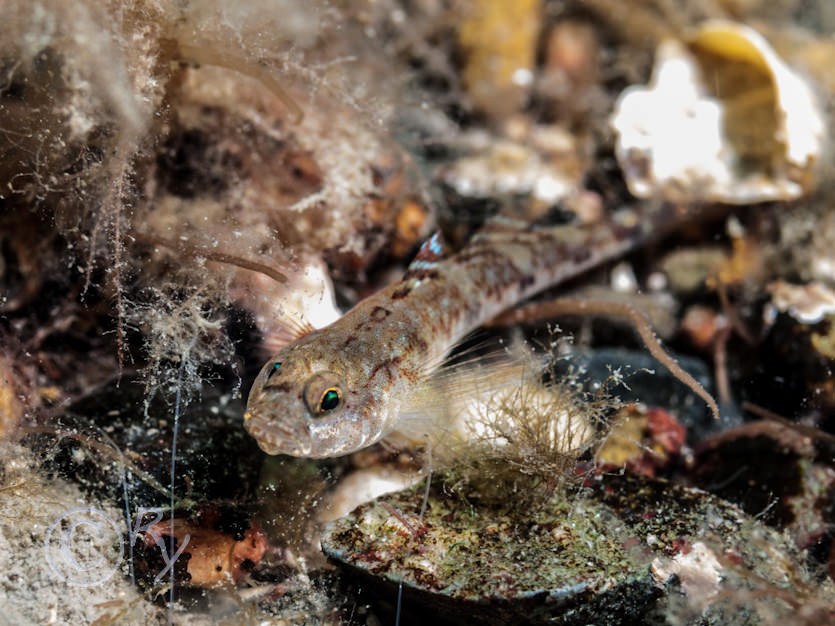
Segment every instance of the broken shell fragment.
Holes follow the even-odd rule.
[[[384,464],[356,470],[341,479],[333,491],[327,495],[317,515],[318,520],[322,522],[330,522],[346,515],[354,509],[364,503],[375,499],[383,495],[404,489],[419,482],[423,476],[422,472],[401,470],[389,465]]]
[[[528,136],[521,138],[533,144],[533,148],[515,140],[491,137],[485,134],[480,136],[474,135],[467,139],[472,154],[463,156],[443,169],[438,178],[462,196],[488,198],[497,195],[509,195],[530,196],[533,202],[545,206],[551,206],[575,194],[578,190],[581,169],[569,156],[578,149],[575,143],[563,130],[553,126],[538,126],[528,130]]]
[[[639,197],[660,196],[673,201],[718,201],[732,204],[795,199],[807,193],[814,183],[813,169],[823,150],[825,128],[822,112],[810,86],[781,60],[762,35],[747,26],[725,21],[711,21],[702,26],[686,43],[668,39],[659,45],[653,74],[649,86],[633,86],[622,92],[610,122],[617,135],[616,155],[631,193]]]
[[[151,549],[158,546],[160,541],[166,540],[173,535],[185,556],[187,578],[179,582],[196,587],[210,587],[218,585],[228,580],[237,583],[246,575],[247,571],[260,561],[267,551],[267,539],[257,522],[237,539],[233,535],[209,528],[200,527],[181,517],[156,523],[143,533],[141,546]]]
[[[780,312],[786,312],[798,321],[804,324],[815,324],[821,321],[828,315],[835,313],[835,292],[825,285],[817,281],[804,285],[796,285],[780,280],[771,283],[768,288],[772,295],[773,306]]]

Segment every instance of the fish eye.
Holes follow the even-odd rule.
[[[331,387],[324,392],[319,404],[319,411],[323,413],[335,409],[339,404],[341,398],[338,389]]]
[[[318,418],[339,408],[343,402],[343,393],[344,385],[339,377],[332,372],[325,371],[314,374],[306,383],[304,393],[304,399],[312,418]]]
[[[276,362],[272,364],[268,371],[267,378],[268,381],[281,367],[281,362]]]

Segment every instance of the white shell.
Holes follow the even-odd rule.
[[[568,134],[555,126],[540,126],[523,131],[524,135],[519,141],[504,138],[498,139],[485,135],[473,134],[466,138],[472,154],[460,158],[440,172],[440,178],[463,196],[478,197],[490,197],[496,194],[510,194],[531,195],[534,199],[547,205],[552,205],[576,192],[578,185],[577,167],[565,157],[576,152],[576,146]]]
[[[659,45],[650,85],[629,87],[620,95],[610,122],[617,135],[616,155],[631,193],[639,197],[659,196],[674,201],[715,201],[737,204],[798,198],[810,189],[813,179],[813,167],[821,156],[826,131],[822,111],[810,86],[781,60],[762,35],[747,26],[725,21],[711,21],[702,26],[687,43],[667,39]],[[735,76],[761,86],[757,91],[717,94],[713,92],[723,79],[733,88]],[[762,123],[763,111],[769,123]],[[746,115],[749,110],[760,115]]]
[[[815,324],[821,321],[827,316],[835,313],[835,292],[824,284],[814,281],[805,285],[796,285],[780,280],[771,283],[768,288],[772,296],[772,304],[779,312],[786,312],[798,321],[804,324]]]

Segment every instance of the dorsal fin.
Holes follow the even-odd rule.
[[[407,269],[407,273],[419,270],[431,269],[439,262],[447,256],[447,248],[440,231],[436,231],[432,236],[423,243],[417,254]]]
[[[444,242],[440,231],[436,231],[431,237],[424,242],[417,254],[407,269],[402,280],[407,280],[412,278],[421,279],[432,272],[435,268],[445,257],[447,253],[447,247]]]

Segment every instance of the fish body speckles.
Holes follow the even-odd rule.
[[[433,374],[451,348],[468,332],[535,293],[578,274],[603,261],[619,256],[651,236],[670,229],[684,217],[666,204],[627,220],[613,218],[591,225],[515,229],[487,227],[459,252],[443,258],[443,245],[437,235],[427,241],[401,281],[365,299],[331,325],[304,335],[280,351],[263,367],[250,393],[245,418],[246,427],[266,453],[322,458],[343,455],[371,445],[398,427],[398,420],[407,409],[416,389]]]

